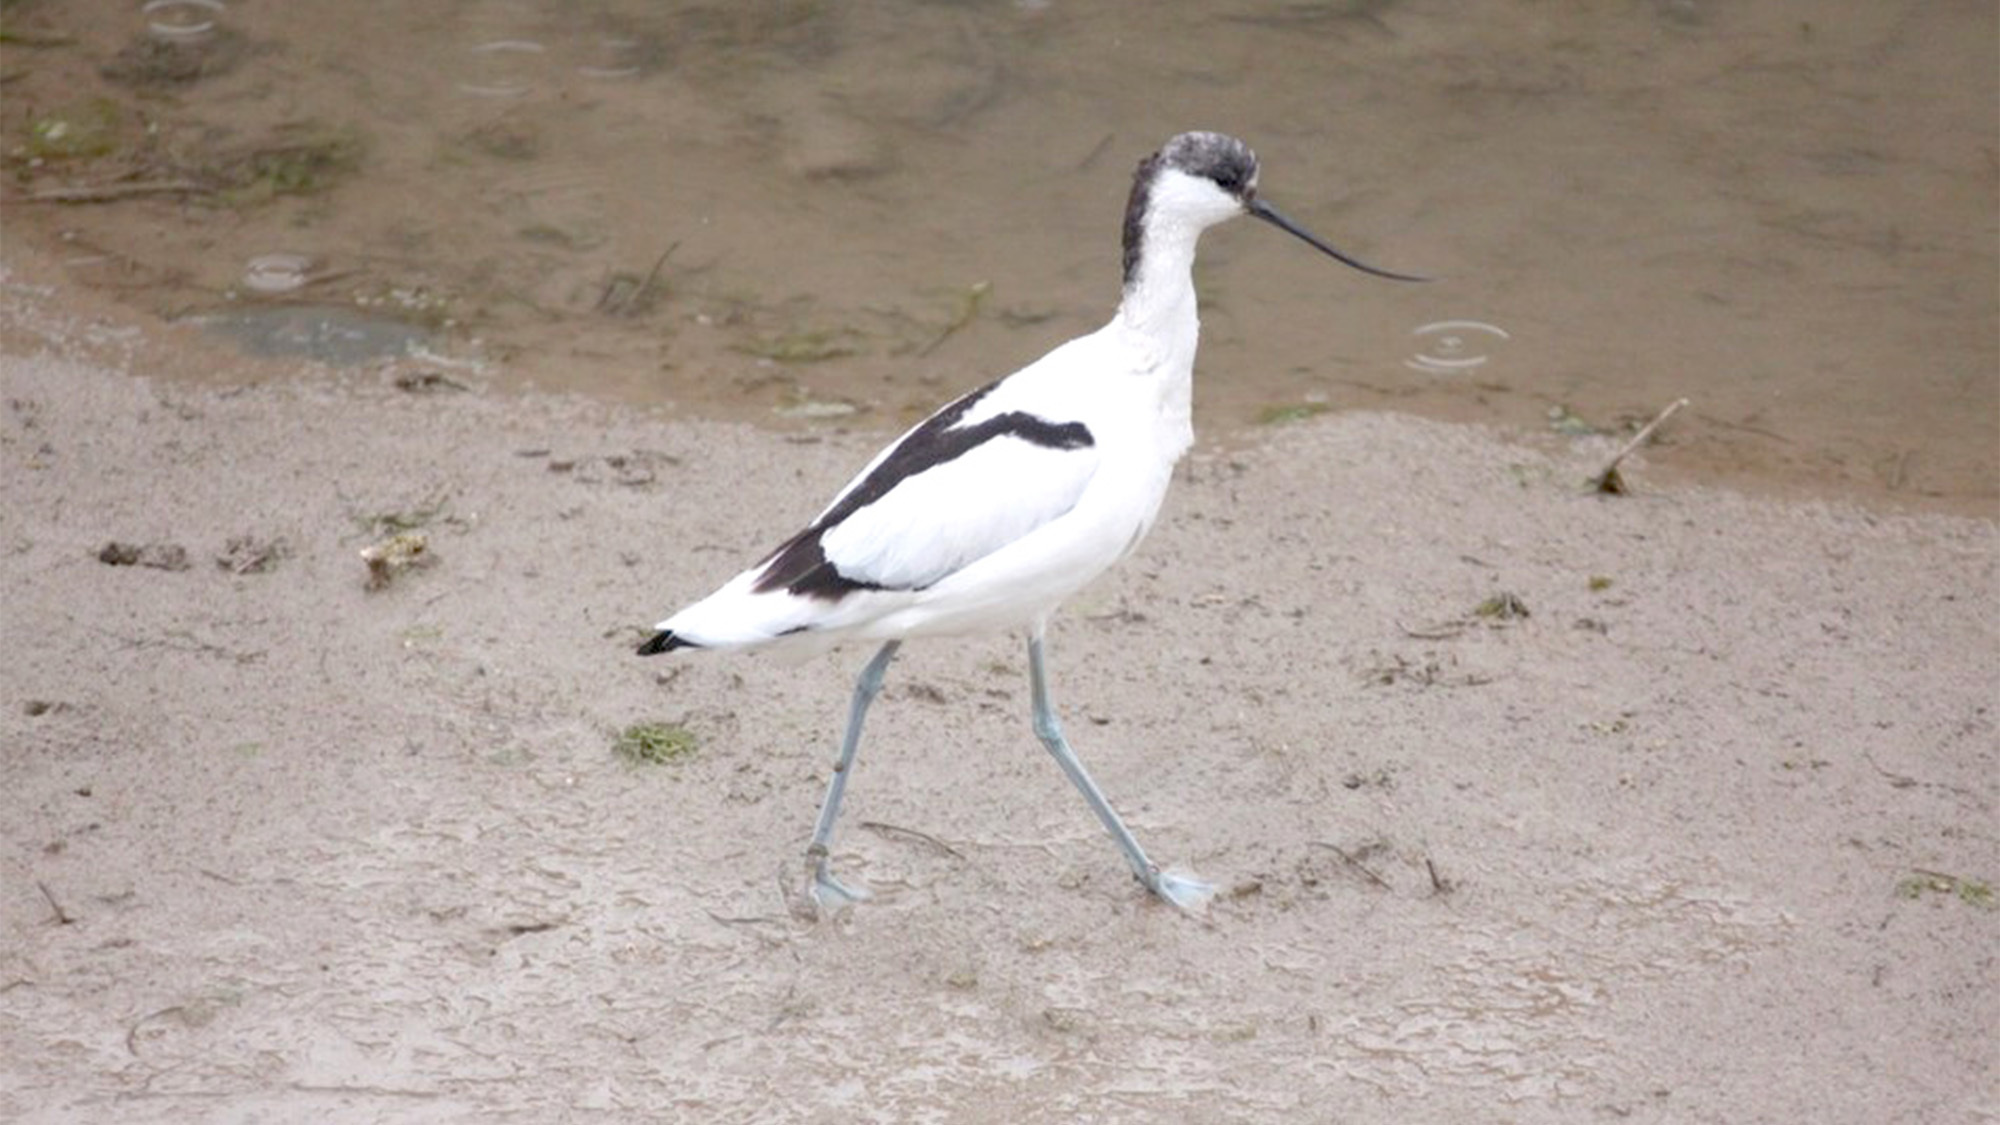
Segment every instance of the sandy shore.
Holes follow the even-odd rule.
[[[1651,488],[1613,500],[1577,488],[1600,449],[1545,451],[1482,432],[1384,415],[1331,415],[1282,429],[1257,450],[1194,457],[1151,540],[1064,616],[1051,641],[1060,698],[1083,756],[1159,858],[1186,864],[1226,889],[1201,920],[1149,902],[1028,731],[1024,652],[1012,638],[912,646],[876,710],[837,852],[875,900],[818,926],[787,917],[777,887],[796,870],[859,652],[788,667],[755,657],[632,658],[639,627],[718,582],[812,511],[875,448],[879,433],[800,439],[560,400],[290,382],[220,390],[145,379],[50,354],[0,357],[0,1117],[18,1121],[1852,1122],[1876,1125],[1993,1120],[1996,1000],[1995,662],[2000,626],[1994,524]],[[400,525],[421,525],[435,562],[370,592],[359,550]],[[617,732],[645,720],[683,725],[699,742],[685,762],[637,766],[612,751]],[[1474,612],[1503,593],[1529,612],[1509,620]],[[131,566],[100,561],[111,542],[139,548]]]

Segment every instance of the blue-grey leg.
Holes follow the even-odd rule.
[[[867,710],[880,691],[886,670],[900,647],[900,641],[890,641],[883,646],[864,668],[857,682],[851,703],[848,723],[837,762],[819,812],[815,830],[806,854],[812,881],[806,892],[814,905],[840,907],[867,898],[866,892],[845,886],[833,877],[829,869],[830,843],[848,777],[855,759]]]
[[[1190,877],[1165,872],[1149,860],[1139,843],[1115,812],[1066,741],[1050,701],[1044,659],[1042,630],[1036,627],[1029,636],[1029,652],[1034,731],[1121,848],[1136,877],[1157,896],[1184,910],[1197,910],[1213,892],[1211,885]]]

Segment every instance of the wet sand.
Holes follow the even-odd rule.
[[[1196,395],[1210,433],[1243,432],[1274,411],[1371,408],[1527,430],[1583,426],[1625,434],[1677,398],[1690,398],[1660,471],[1779,494],[1901,500],[1965,514],[2000,516],[1999,131],[2000,23],[1991,5],[1894,0],[1462,5],[1413,0],[1268,4],[662,4],[647,0],[179,5],[178,16],[216,24],[208,36],[149,32],[176,7],[119,0],[20,0],[0,48],[8,240],[59,262],[63,281],[171,321],[259,312],[265,300],[380,318],[507,382],[771,424],[776,412],[855,411],[883,431],[914,421],[950,388],[976,385],[1101,322],[1117,295],[1119,222],[1132,167],[1170,135],[1197,127],[1235,133],[1260,152],[1267,198],[1346,251],[1439,282],[1413,287],[1361,278],[1249,223],[1212,233],[1203,245],[1204,373]]]
[[[797,872],[858,651],[788,667],[750,656],[632,657],[641,627],[721,580],[808,514],[877,446],[879,431],[783,434],[559,397],[395,388],[386,373],[204,387],[147,377],[185,352],[14,285],[0,365],[0,1116],[17,1122],[926,1121],[1944,1123],[1993,1115],[1996,646],[2000,617],[1994,523],[1663,486],[1641,453],[1622,499],[1578,487],[1613,443],[1544,444],[1382,413],[1332,413],[1274,430],[1254,448],[1197,452],[1140,552],[1067,609],[1051,639],[1060,703],[1084,758],[1154,852],[1225,888],[1201,919],[1149,902],[1028,730],[1024,652],[1004,637],[911,646],[875,711],[836,855],[875,900],[817,926],[787,916],[778,886]],[[370,592],[359,550],[404,525],[425,532],[435,561]],[[638,766],[613,752],[617,732],[647,720],[681,725],[699,740],[684,762]],[[111,542],[141,547],[133,566],[99,560]],[[1526,615],[1479,613],[1509,594]]]

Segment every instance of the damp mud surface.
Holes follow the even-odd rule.
[[[1363,2],[1191,5],[535,2],[272,4],[196,0],[13,0],[0,9],[4,236],[11,265],[167,321],[205,324],[253,348],[291,347],[330,363],[420,350],[495,380],[794,430],[852,417],[888,431],[1104,320],[1117,296],[1119,220],[1132,166],[1174,132],[1203,127],[1242,135],[1261,153],[1265,195],[1347,252],[1436,282],[1405,286],[1348,272],[1266,227],[1217,230],[1202,247],[1203,371],[1196,395],[1208,431],[1253,441],[1259,428],[1330,410],[1381,409],[1510,428],[1626,434],[1682,397],[1662,472],[1779,495],[1852,496],[1993,517],[2000,508],[2000,315],[1994,198],[2000,186],[2000,21],[1986,4],[1897,2],[1717,4],[1664,0],[1569,7]]]
[[[1221,887],[1199,918],[1150,901],[1029,730],[1025,650],[1017,637],[914,644],[893,668],[852,781],[834,861],[872,900],[814,924],[787,913],[860,651],[794,665],[708,652],[636,659],[647,625],[719,583],[810,514],[877,446],[873,429],[782,433],[569,397],[497,392],[386,372],[192,382],[147,373],[228,353],[200,333],[165,341],[8,278],[8,338],[41,340],[0,363],[0,1118],[23,1123],[338,1120],[345,1122],[1641,1122],[1929,1125],[1991,1116],[1995,998],[1997,527],[1988,519],[1764,499],[1662,482],[1653,449],[1627,459],[1622,497],[1585,487],[1617,445],[1341,410],[1280,427],[1250,449],[1206,443],[1187,462],[1152,537],[1061,615],[1049,640],[1057,702],[1083,758],[1155,855]]]

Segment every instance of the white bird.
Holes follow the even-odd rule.
[[[840,751],[807,854],[809,908],[844,905],[867,896],[836,881],[828,868],[831,838],[867,711],[900,644],[906,639],[1026,626],[1034,730],[1118,844],[1141,884],[1183,910],[1197,908],[1212,891],[1208,884],[1154,865],[1092,780],[1065,739],[1050,701],[1044,661],[1045,628],[1057,606],[1129,553],[1150,529],[1175,466],[1191,443],[1191,380],[1199,330],[1192,263],[1202,230],[1243,213],[1276,225],[1353,268],[1399,280],[1422,280],[1366,266],[1327,245],[1257,197],[1257,158],[1242,141],[1212,132],[1177,135],[1138,165],[1123,222],[1123,298],[1107,326],[1062,345],[1027,367],[950,402],[878,454],[807,527],[706,598],[668,617],[637,650],[643,656],[679,649],[831,645],[847,639],[882,643],[859,677]]]

